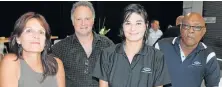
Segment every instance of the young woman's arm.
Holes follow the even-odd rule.
[[[155,86],[158,87],[164,87],[162,86]]]
[[[108,87],[108,82],[107,82],[103,80],[99,80],[99,87]]]
[[[20,65],[19,60],[16,60],[17,56],[13,54],[9,54],[5,55],[0,64],[0,87],[18,87],[18,82],[20,75],[19,77],[20,73]]]
[[[56,60],[58,64],[58,71],[56,75],[58,86],[59,87],[65,87],[65,76],[64,67],[62,61],[60,59],[56,58]]]

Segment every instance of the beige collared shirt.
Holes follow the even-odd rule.
[[[159,28],[157,31],[154,31],[151,27],[149,30],[149,35],[147,40],[146,43],[147,44],[151,46],[153,46],[153,45],[158,39],[159,38],[164,34],[162,32]]]

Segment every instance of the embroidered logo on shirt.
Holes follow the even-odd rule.
[[[199,61],[195,61],[192,65],[195,66],[202,66],[200,62]]]
[[[142,71],[140,72],[147,73],[152,73],[150,68],[146,67],[142,68]]]

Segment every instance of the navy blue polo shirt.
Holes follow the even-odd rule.
[[[104,50],[103,51],[100,58],[97,62],[96,67],[95,65],[93,76],[94,76],[109,83],[109,87],[152,87],[164,85],[170,83],[170,81],[168,73],[168,69],[166,68],[165,61],[163,57],[163,53],[153,47],[149,46],[144,43],[142,48],[140,50],[134,57],[131,63],[129,63],[129,61],[126,55],[124,50],[123,43],[121,43],[114,46],[108,48]]]
[[[155,48],[160,49],[164,54],[169,71],[170,76],[171,80],[171,83],[173,87],[200,87],[203,80],[205,80],[205,83],[206,87],[212,87],[216,86],[217,87],[220,80],[220,70],[217,59],[215,54],[212,50],[203,43],[201,41],[198,45],[197,48],[196,48],[188,55],[184,61],[181,60],[180,48],[179,46],[181,37],[176,37],[174,38],[166,38],[161,40],[157,43],[155,44]]]

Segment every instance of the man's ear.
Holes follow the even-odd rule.
[[[180,27],[180,35],[182,32],[182,25],[180,25],[179,29]]]
[[[204,36],[206,32],[206,28],[204,28],[202,32],[202,36]]]

